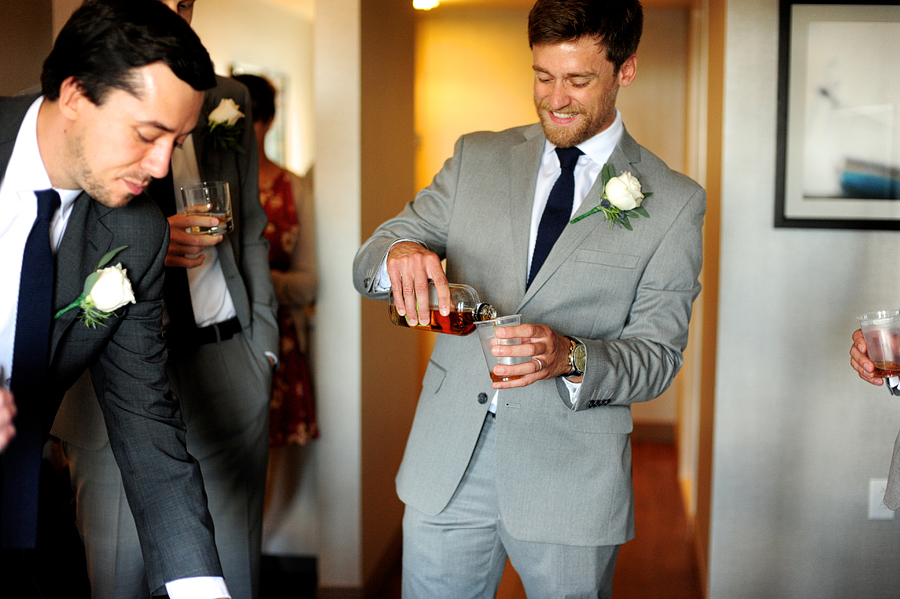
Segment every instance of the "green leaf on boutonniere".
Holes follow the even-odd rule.
[[[97,314],[104,318],[110,314],[94,311],[93,306],[87,305],[85,298],[90,294],[100,275],[99,271],[115,257],[119,252],[128,247],[127,245],[113,249],[102,256],[95,270],[86,277],[82,293],[79,297],[55,314],[54,319],[58,318],[66,312],[74,308],[79,307],[85,310],[85,316],[86,324],[92,328],[99,324],[104,325],[97,318]]]

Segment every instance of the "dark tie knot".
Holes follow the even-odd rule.
[[[560,163],[561,169],[566,169],[573,170],[579,158],[583,153],[579,148],[575,147],[562,148],[558,147],[555,149]]]
[[[59,207],[61,202],[58,192],[51,188],[50,189],[35,191],[38,201],[37,220],[50,221],[53,215]]]

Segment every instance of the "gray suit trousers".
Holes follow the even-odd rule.
[[[580,546],[522,541],[512,537],[505,528],[495,481],[503,465],[497,463],[495,417],[488,414],[468,468],[449,505],[439,514],[431,517],[406,504],[403,523],[402,599],[478,599],[495,596],[508,558],[519,574],[529,599],[607,599],[611,598],[614,569],[620,545]]]

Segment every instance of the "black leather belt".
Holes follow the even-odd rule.
[[[184,331],[175,329],[165,331],[165,337],[167,344],[171,345],[175,344],[180,345],[198,346],[218,342],[229,340],[243,330],[237,317],[234,317],[228,320],[203,327]]]

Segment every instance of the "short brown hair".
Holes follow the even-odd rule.
[[[561,43],[586,37],[595,38],[605,47],[607,59],[612,63],[616,73],[627,59],[636,53],[641,38],[643,17],[641,3],[637,0],[537,0],[530,12],[528,22],[529,46]]]

